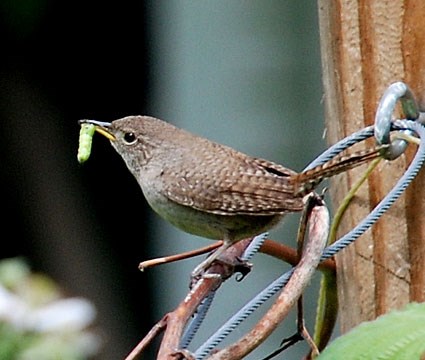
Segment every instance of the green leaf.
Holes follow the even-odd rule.
[[[425,303],[413,303],[408,305],[402,310],[393,311],[380,317],[373,321],[363,323],[344,335],[335,340],[332,344],[325,349],[317,359],[322,360],[332,360],[336,359],[353,360],[419,360],[425,352]]]

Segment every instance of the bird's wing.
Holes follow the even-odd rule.
[[[290,212],[301,211],[303,207],[302,197],[294,195],[294,186],[289,179],[295,172],[275,163],[261,159],[249,158],[236,152],[231,154],[221,162],[212,166],[206,162],[215,160],[203,159],[201,164],[194,160],[192,168],[182,172],[180,167],[177,172],[171,168],[163,170],[175,173],[179,176],[171,176],[177,180],[171,183],[164,184],[163,189],[164,193],[171,201],[200,210],[212,213],[229,215],[267,215],[282,214]]]

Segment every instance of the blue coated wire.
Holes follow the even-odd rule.
[[[392,126],[393,130],[413,130],[421,139],[419,147],[415,156],[409,167],[394,187],[366,218],[352,230],[332,245],[326,248],[321,258],[323,260],[333,256],[339,251],[353,242],[377,221],[377,220],[398,198],[407,187],[417,174],[425,161],[425,128],[418,123],[407,120],[399,120],[394,122]],[[283,288],[289,279],[293,271],[292,269],[281,276],[270,284],[234,315],[221,327],[202,345],[197,350],[194,355],[198,360],[203,359],[241,323],[265,302]],[[336,144],[323,153],[305,169],[306,170],[316,166],[320,165],[333,158],[342,151],[356,143],[372,136],[375,129],[371,126],[349,136]]]
[[[212,303],[215,296],[216,291],[211,291],[205,299],[201,303],[198,307],[197,312],[194,316],[185,330],[180,343],[180,349],[187,349],[197,332],[205,318],[208,311]]]
[[[401,120],[394,122],[393,130],[408,129],[414,131],[421,139],[417,152],[412,162],[403,175],[392,189],[378,205],[373,209],[371,213],[352,230],[326,249],[324,251],[320,260],[324,260],[331,257],[344,248],[353,242],[375,223],[390,207],[400,196],[416,176],[425,161],[425,129],[423,126],[416,122],[408,120]]]
[[[266,232],[255,237],[251,242],[245,251],[242,257],[243,262],[244,261],[249,261],[258,251],[268,236],[268,233]]]

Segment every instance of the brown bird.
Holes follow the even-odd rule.
[[[304,205],[303,197],[310,192],[324,179],[355,167],[379,156],[379,147],[337,158],[303,173],[298,173],[273,162],[248,156],[227,146],[216,143],[188,132],[156,118],[145,116],[129,116],[109,123],[90,120],[81,120],[80,124],[95,124],[96,131],[107,137],[116,151],[120,154],[130,171],[137,180],[150,206],[162,217],[185,232],[212,239],[223,240],[223,245],[195,270],[196,274],[207,267],[224,251],[235,242],[264,232],[272,228],[288,213],[301,211]]]

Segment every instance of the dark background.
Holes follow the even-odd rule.
[[[148,26],[149,8],[141,1],[106,2],[102,1],[29,1],[24,4],[7,0],[0,5],[2,50],[1,63],[0,134],[0,185],[3,208],[1,219],[3,234],[1,257],[23,256],[28,259],[33,269],[46,273],[62,285],[69,296],[86,296],[98,306],[98,322],[108,340],[103,358],[114,359],[121,358],[135,345],[152,321],[150,314],[148,275],[141,277],[136,265],[145,257],[146,244],[143,233],[149,230],[149,224],[139,188],[130,176],[122,176],[125,165],[113,152],[107,141],[98,141],[94,150],[98,159],[87,166],[80,166],[76,160],[79,127],[76,120],[83,118],[92,118],[108,121],[130,114],[145,114],[150,92],[150,55]]]

